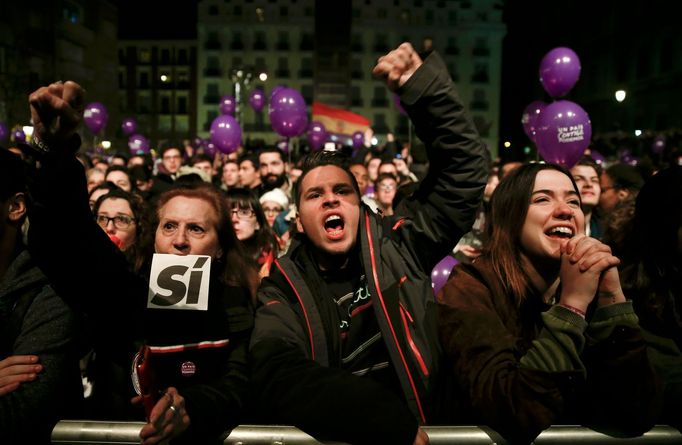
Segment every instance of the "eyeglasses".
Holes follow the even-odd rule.
[[[281,211],[282,213],[282,208],[276,208],[264,207],[263,209],[264,213],[269,214],[279,214]]]
[[[174,160],[181,159],[181,155],[168,155],[161,158],[164,160]]]
[[[133,217],[126,215],[117,215],[113,217],[108,216],[103,214],[96,215],[96,220],[97,224],[103,228],[107,227],[109,222],[112,221],[115,228],[122,230],[128,229],[131,225],[135,223],[135,219]]]
[[[396,189],[396,186],[392,184],[382,184],[377,187],[381,190],[386,191],[392,191]]]
[[[237,209],[233,209],[231,212],[232,215],[237,215],[238,218],[243,219],[247,219],[251,217],[255,214],[254,210],[250,208],[247,209],[241,208]]]

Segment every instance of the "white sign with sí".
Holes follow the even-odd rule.
[[[182,256],[167,254],[154,254],[152,262],[149,286],[149,291],[147,308],[159,309],[206,310],[208,306],[211,257],[200,255],[190,255]]]

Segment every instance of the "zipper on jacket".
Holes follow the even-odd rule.
[[[405,332],[408,342],[413,354],[421,369],[424,375],[428,377],[429,372],[417,345],[416,344],[413,339],[408,324],[408,318],[411,325],[414,321],[410,314],[405,308],[401,301],[399,304],[400,308],[401,316]]]
[[[381,303],[381,308],[385,316],[392,338],[401,360],[405,372],[409,381],[412,390],[422,423],[426,423],[426,419],[419,394],[405,357],[399,342],[391,320],[386,307],[378,278],[375,255],[372,236],[371,232],[369,214],[365,212],[365,227],[368,239],[368,244],[371,264],[372,278],[376,288],[378,301]]]

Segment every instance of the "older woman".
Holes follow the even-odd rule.
[[[69,152],[79,142],[71,138],[80,119],[83,91],[77,84],[60,82],[39,89],[29,97],[39,150],[48,153],[43,156],[41,173],[33,189],[38,202],[31,224],[30,242],[45,272],[64,297],[86,314],[97,328],[93,339],[97,351],[129,366],[140,341],[162,352],[178,350],[193,356],[191,360],[183,360],[184,355],[162,354],[156,360],[165,364],[155,367],[156,384],[142,393],[148,403],[148,422],[139,433],[144,445],[173,439],[174,443],[204,443],[216,439],[224,432],[237,425],[247,392],[246,348],[253,322],[251,291],[257,278],[248,266],[230,222],[224,198],[216,189],[209,185],[173,189],[160,196],[154,214],[153,252],[177,255],[205,255],[211,258],[209,295],[206,310],[173,310],[148,308],[149,277],[131,272],[124,257],[94,220],[87,203],[85,181],[81,166]],[[73,260],[68,262],[56,252],[67,252]],[[101,271],[106,271],[107,279],[102,278]]]

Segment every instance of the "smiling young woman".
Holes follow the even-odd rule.
[[[450,375],[456,382],[459,411],[452,414],[457,422],[489,425],[513,443],[529,443],[544,429],[555,423],[606,424],[632,434],[640,434],[652,427],[660,392],[649,363],[638,323],[630,302],[625,302],[616,267],[620,263],[607,246],[595,239],[584,236],[584,218],[577,186],[567,169],[549,164],[529,164],[514,170],[499,185],[492,196],[489,230],[491,240],[481,256],[471,264],[457,266],[438,296],[440,339],[451,364]]]

